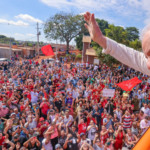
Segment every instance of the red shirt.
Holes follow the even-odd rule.
[[[36,65],[38,65],[38,61],[36,61]]]
[[[28,99],[31,100],[31,94],[28,92],[24,92],[24,94],[26,94]]]
[[[4,140],[5,142],[5,136],[3,136],[1,140],[0,138],[0,146],[4,145],[5,144]]]
[[[89,116],[87,119],[87,126],[89,126],[91,120],[94,120],[93,121],[96,125],[96,121],[95,118],[92,117],[90,120]]]
[[[10,97],[9,98],[12,96],[12,92],[8,91],[7,90],[6,95]]]
[[[29,85],[28,88],[32,91],[34,87],[33,85]]]
[[[82,123],[78,125],[78,132],[79,134],[84,133],[86,133],[86,129],[87,127],[86,123]]]
[[[47,103],[43,102],[40,104],[44,106],[41,107],[41,110],[42,114],[47,115],[47,112],[49,108],[49,106],[47,102],[45,102]]]
[[[29,60],[29,63],[32,64],[32,62],[33,61]]]
[[[107,102],[106,98],[103,102],[101,102],[103,109],[107,103]]]
[[[0,83],[4,83],[4,80],[0,80]]]
[[[0,101],[3,101],[3,97],[0,97]]]
[[[41,131],[39,136],[42,137],[43,137],[43,134],[45,130],[46,130],[49,125],[49,123],[45,121],[43,127],[42,128],[40,127],[42,126],[40,122],[37,126],[37,128],[40,128],[42,129],[40,131]]]

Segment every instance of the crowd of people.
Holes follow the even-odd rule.
[[[22,60],[22,62],[16,60],[9,62],[4,62],[0,63],[0,148],[3,150],[53,150],[121,150],[123,146],[128,149],[132,149],[139,139],[144,133],[150,125],[150,81],[148,76],[143,74],[123,65],[115,68],[109,67],[105,64],[99,65],[93,65],[77,63],[73,63],[69,66],[64,64],[59,61],[50,62],[49,60],[42,60],[41,64],[37,61],[31,60]],[[136,76],[143,81],[131,91],[127,92],[124,91],[115,84],[132,78]],[[103,89],[115,89],[114,97],[103,97]]]

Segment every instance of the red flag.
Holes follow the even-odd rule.
[[[125,81],[124,81],[120,83],[116,84],[117,85],[121,88],[126,91],[131,91],[133,87],[134,87],[138,84],[142,82],[142,81],[137,78],[137,77],[135,77],[129,80]]]
[[[54,53],[50,44],[48,45],[46,45],[41,48],[41,49],[44,55],[45,54],[46,56],[50,56],[54,55]]]

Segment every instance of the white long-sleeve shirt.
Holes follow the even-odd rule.
[[[107,48],[105,49],[103,49],[103,53],[108,54],[109,54],[115,58],[122,63],[132,68],[145,74],[150,75],[150,70],[148,70],[147,66],[146,62],[147,64],[147,59],[144,54],[144,53],[137,51],[122,44],[120,44],[108,38],[106,38],[107,42]]]

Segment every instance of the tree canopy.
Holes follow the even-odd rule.
[[[67,46],[67,50],[69,50],[69,44],[71,40],[80,34],[82,34],[84,31],[85,30],[84,25],[84,20],[83,16],[79,15],[75,15],[68,13],[57,13],[59,14],[55,14],[52,18],[51,16],[45,24],[44,28],[44,32],[46,36],[46,38],[49,38],[55,40],[61,40],[62,42],[66,42]]]
[[[137,40],[135,39],[139,39],[139,30],[135,27],[128,27],[126,28],[127,34],[127,40],[132,41]]]

